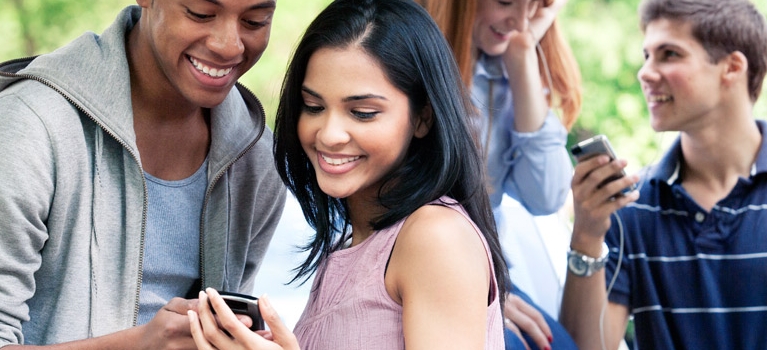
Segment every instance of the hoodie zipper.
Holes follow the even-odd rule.
[[[208,186],[204,199],[202,213],[206,212],[210,195],[215,184],[226,172],[231,166],[253,148],[257,142],[261,138],[266,127],[266,117],[264,107],[251,90],[238,82],[236,85],[246,104],[256,104],[261,112],[261,127],[255,139],[248,146],[213,177]],[[73,106],[90,119],[128,151],[143,174],[143,169],[137,155],[130,149],[128,145],[118,137],[77,102],[47,80],[33,75],[10,73],[0,70],[0,76],[15,78],[23,78],[37,81],[50,88],[62,96]],[[134,327],[137,323],[139,308],[140,292],[143,279],[143,259],[145,247],[145,236],[148,200],[148,194],[146,180],[142,175],[143,196],[142,217],[140,240],[140,251],[138,269],[138,281],[135,293],[135,299],[132,323]],[[200,248],[199,259],[199,267],[201,283],[201,287],[205,288],[204,243],[205,232],[204,227],[205,219],[203,214],[200,221],[200,233],[199,244]],[[32,59],[37,56],[31,56],[7,61],[0,65],[1,68]]]
[[[256,138],[247,147],[216,174],[211,180],[208,185],[204,199],[202,210],[203,214],[200,221],[200,232],[199,243],[200,247],[199,254],[199,265],[201,289],[206,288],[205,269],[204,241],[205,233],[204,225],[205,223],[205,214],[211,193],[214,186],[217,182],[235,162],[242,158],[247,153],[251,150],[262,136],[266,126],[266,116],[264,108],[262,104],[251,90],[238,82],[236,85],[245,103],[250,106],[251,102],[257,105],[261,114],[261,127]]]
[[[123,141],[119,138],[82,106],[71,98],[60,89],[53,85],[50,81],[33,75],[25,74],[8,73],[0,70],[0,76],[30,79],[41,83],[52,89],[63,97],[73,106],[85,115],[127,150],[134,160],[143,174],[143,169],[138,157],[130,148],[127,143]],[[134,327],[137,323],[140,293],[143,277],[143,259],[145,247],[145,235],[147,214],[148,198],[146,179],[142,176],[143,195],[142,218],[140,240],[140,251],[138,269],[138,279],[137,288],[135,292],[135,299],[132,323]],[[2,67],[35,57],[28,57],[26,58],[21,58],[8,61]]]

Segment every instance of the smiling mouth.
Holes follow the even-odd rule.
[[[198,61],[194,57],[188,56],[189,61],[190,61],[196,70],[204,74],[214,78],[220,78],[228,75],[232,71],[232,67],[224,69],[220,69],[209,67]]]
[[[509,33],[507,32],[502,32],[498,30],[492,26],[490,26],[490,28],[492,32],[501,36],[505,36]]]
[[[650,102],[657,103],[668,102],[673,100],[673,97],[669,95],[654,95],[652,96],[648,96],[648,101]]]
[[[337,166],[352,162],[357,160],[360,159],[360,156],[336,159],[327,157],[326,156],[321,154],[321,156],[325,162],[331,165],[336,166]]]

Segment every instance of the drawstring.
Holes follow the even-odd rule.
[[[488,109],[487,111],[488,119],[487,127],[485,131],[485,141],[483,145],[484,162],[486,167],[488,166],[489,158],[489,148],[491,139],[492,129],[494,121],[494,82],[493,78],[488,80],[489,85],[488,92],[488,99],[487,103]]]

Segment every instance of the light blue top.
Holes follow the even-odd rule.
[[[474,126],[480,128],[483,145],[488,157],[487,170],[490,181],[490,198],[493,208],[497,208],[501,203],[502,195],[506,194],[518,201],[533,215],[545,215],[554,213],[564,204],[569,190],[573,170],[571,160],[566,148],[567,131],[554,113],[550,110],[542,127],[537,132],[521,133],[514,130],[514,120],[513,101],[510,91],[508,75],[500,57],[490,57],[482,55],[475,66],[473,82],[471,89],[472,101],[479,110],[482,118]],[[488,143],[488,129],[491,107],[493,120]],[[489,99],[491,82],[493,86],[493,98],[491,106]]]
[[[208,162],[206,158],[201,167],[191,176],[181,180],[172,181],[160,179],[144,172],[147,182],[147,196],[148,200],[143,272],[139,301],[139,312],[137,324],[141,325],[149,322],[161,308],[173,298],[186,296],[199,278],[200,251],[199,247],[201,215],[207,184],[207,176]]]

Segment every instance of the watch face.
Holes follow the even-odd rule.
[[[579,256],[575,255],[570,255],[568,261],[569,269],[575,274],[579,276],[584,276],[587,272],[588,268],[588,264]]]

